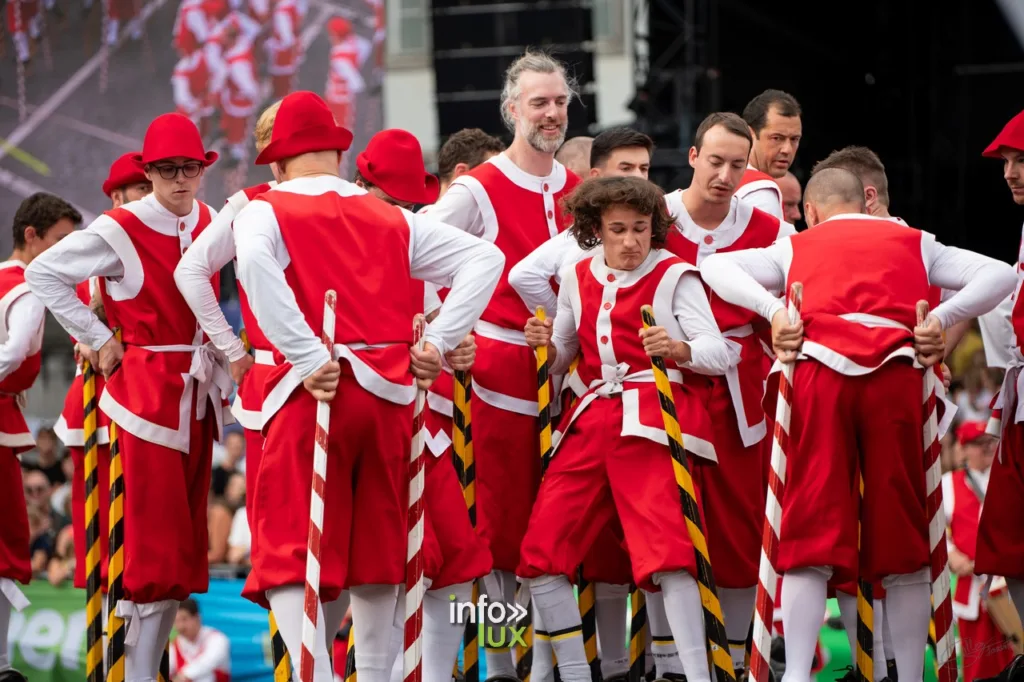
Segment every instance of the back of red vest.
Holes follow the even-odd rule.
[[[3,326],[5,340],[10,331],[7,327],[7,310],[19,297],[32,295],[27,291],[24,274],[26,269],[18,264],[12,266],[0,268],[0,313],[2,317],[0,324]],[[12,372],[0,382],[0,392],[7,393],[19,393],[31,387],[40,372],[41,366],[41,351],[28,357]]]

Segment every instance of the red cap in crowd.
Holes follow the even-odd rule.
[[[987,436],[986,430],[987,428],[987,423],[983,421],[965,421],[959,425],[956,431],[957,439],[961,445],[965,445]]]
[[[322,98],[311,91],[295,91],[283,99],[276,115],[270,142],[257,157],[255,161],[256,165],[264,165],[303,154],[322,151],[344,151],[349,149],[353,136],[350,131],[336,123],[330,110]]]
[[[1004,147],[1024,151],[1024,111],[1021,111],[1008,122],[990,145],[983,151],[983,156],[995,158],[1000,158],[1000,148]]]
[[[135,159],[140,156],[138,152],[129,152],[116,159],[111,166],[107,177],[102,186],[103,195],[109,197],[114,190],[134,183],[149,182],[142,167]]]
[[[398,129],[388,129],[380,132],[373,136],[362,153],[358,155],[356,162],[360,174],[367,180],[398,201],[420,204],[431,204],[437,201],[439,194],[439,181],[435,176],[426,172],[420,144],[410,132]]]
[[[334,16],[328,21],[327,28],[329,34],[339,38],[348,35],[351,31],[351,22],[340,16]]]
[[[134,160],[143,166],[164,159],[182,157],[203,162],[205,166],[210,166],[217,160],[218,154],[214,151],[205,151],[199,130],[189,118],[179,113],[166,113],[154,119],[146,131],[142,153],[134,156]]]

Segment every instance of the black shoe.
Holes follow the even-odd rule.
[[[886,663],[887,669],[887,679],[891,682],[898,682],[898,674],[897,667],[895,659],[887,659]]]
[[[840,677],[835,678],[836,682],[856,682],[858,678],[858,674],[855,668],[852,665],[835,671],[836,673],[845,671],[845,674]]]
[[[488,677],[485,682],[520,682],[520,678],[512,676],[502,675],[496,675],[498,676]]]
[[[618,674],[612,675],[606,678],[603,678],[604,682],[627,682],[628,678],[628,673],[620,673]]]
[[[1017,655],[997,676],[990,678],[978,678],[974,682],[1024,682],[1024,655]],[[4,682],[1,677],[0,682]]]
[[[28,682],[28,679],[18,671],[13,669],[0,672],[0,682]]]
[[[655,682],[661,681],[664,682],[685,682],[688,680],[684,674],[678,673],[667,672],[664,676],[657,678]]]

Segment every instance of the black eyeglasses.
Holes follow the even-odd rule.
[[[197,161],[193,161],[180,165],[156,165],[152,166],[164,180],[171,180],[175,179],[180,171],[185,178],[194,178],[199,176],[204,167],[203,163]]]
[[[39,494],[45,492],[46,488],[45,486],[24,486],[24,490],[26,494],[32,494],[30,495]]]

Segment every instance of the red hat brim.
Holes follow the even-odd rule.
[[[142,154],[137,154],[132,157],[133,161],[143,166],[158,162],[167,158],[172,158],[175,156],[184,156],[188,157],[188,155],[174,155],[151,159],[144,159]],[[204,159],[193,159],[203,163],[205,167],[209,167],[219,158],[219,154],[215,151],[206,151]]]
[[[108,199],[113,191],[131,184],[140,183],[149,181],[141,167],[137,164],[128,172],[123,171],[116,175],[110,175],[102,185],[102,192]],[[132,158],[133,163],[135,158]]]
[[[350,148],[354,135],[346,128],[336,125],[308,128],[270,142],[257,157],[255,161],[255,165],[264,165],[303,154],[322,151],[345,151]]]
[[[439,179],[430,173],[424,173],[424,185],[412,187],[404,186],[394,186],[389,183],[382,183],[373,173],[366,158],[365,153],[361,153],[356,160],[357,167],[361,175],[395,200],[408,203],[421,204],[433,204],[438,200],[440,191]]]

